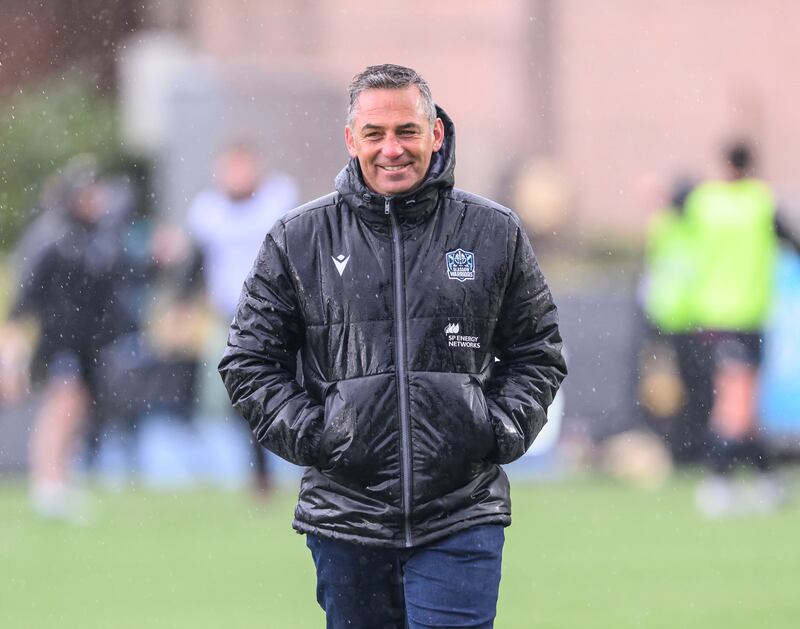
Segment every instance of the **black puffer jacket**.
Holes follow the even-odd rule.
[[[284,216],[269,233],[244,288],[220,370],[233,403],[250,424],[257,439],[277,455],[308,468],[303,476],[294,524],[296,530],[359,543],[401,548],[423,544],[476,524],[510,524],[509,483],[499,464],[520,458],[546,421],[546,410],[565,374],[556,309],[520,222],[512,212],[485,199],[453,188],[454,134],[451,120],[440,110],[447,136],[421,187],[406,197],[383,198],[365,188],[357,161],[353,159],[336,179],[336,192]],[[302,385],[296,379],[298,349],[302,364]]]

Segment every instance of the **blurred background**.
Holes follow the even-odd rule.
[[[230,412],[215,370],[231,315],[222,286],[238,287],[269,224],[285,210],[329,192],[347,157],[343,140],[348,82],[367,65],[391,62],[413,67],[428,80],[436,100],[455,121],[457,136],[456,185],[508,205],[522,217],[559,306],[570,374],[550,414],[550,422],[528,456],[508,467],[517,488],[497,627],[790,627],[799,622],[800,604],[780,583],[795,583],[800,573],[799,513],[790,496],[800,444],[800,334],[800,261],[791,249],[782,250],[772,276],[775,288],[765,329],[757,399],[759,435],[781,475],[781,499],[752,509],[718,510],[698,504],[714,382],[701,344],[687,369],[670,329],[648,315],[648,279],[654,272],[652,228],[660,211],[675,206],[676,190],[724,175],[723,150],[734,140],[748,143],[788,231],[800,233],[800,75],[799,4],[790,1],[534,0],[425,2],[188,0],[3,0],[0,10],[0,316],[0,348],[0,625],[5,627],[182,626],[321,626],[321,611],[314,609],[311,561],[289,527],[298,471],[254,450],[243,422]],[[55,341],[68,325],[88,333],[83,345],[64,349]],[[229,220],[235,206],[247,220]]]

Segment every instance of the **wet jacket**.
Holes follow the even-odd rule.
[[[233,404],[249,422],[256,439],[279,456],[306,468],[293,524],[295,530],[358,543],[400,548],[421,545],[471,526],[489,523],[510,524],[509,482],[500,465],[521,457],[545,423],[547,408],[565,374],[556,308],[518,218],[509,210],[480,197],[453,188],[454,132],[450,119],[440,110],[445,126],[445,143],[433,157],[425,182],[409,195],[385,198],[367,189],[354,158],[337,177],[335,192],[289,213],[270,231],[244,287],[220,370]]]

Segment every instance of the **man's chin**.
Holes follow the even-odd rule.
[[[407,178],[403,178],[403,180],[397,181],[382,181],[377,188],[377,191],[384,196],[397,196],[402,195],[411,191],[421,183]]]

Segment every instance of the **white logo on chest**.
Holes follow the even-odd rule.
[[[458,348],[479,349],[482,347],[478,336],[464,335],[460,335],[460,324],[456,322],[445,325],[444,334],[446,335],[448,343],[448,347],[453,348]]]
[[[338,256],[332,257],[332,259],[338,272],[341,277],[349,261],[350,257],[343,254],[339,254]]]
[[[446,252],[446,263],[448,278],[463,282],[470,280],[475,280],[476,265],[474,253],[459,248],[454,251]]]

